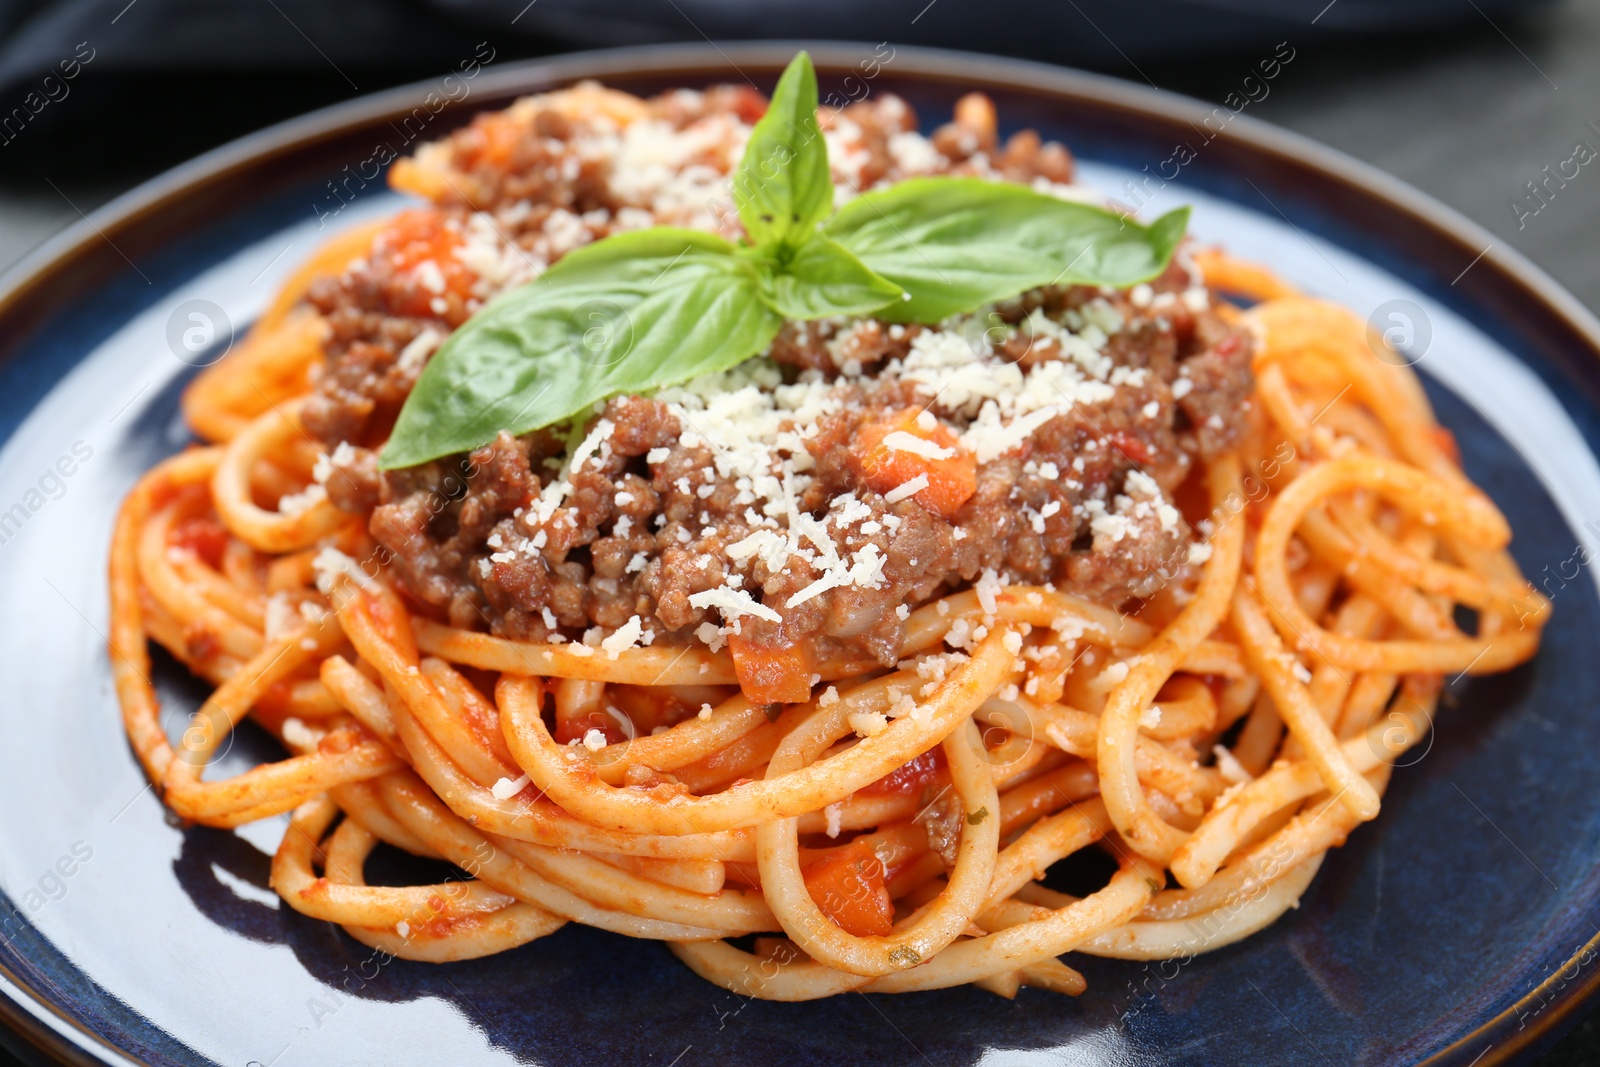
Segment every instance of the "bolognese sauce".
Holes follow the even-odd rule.
[[[327,362],[304,420],[331,450],[322,484],[339,507],[364,516],[410,597],[451,624],[525,640],[599,642],[620,633],[637,642],[730,644],[747,692],[772,700],[804,700],[816,661],[895,662],[909,608],[976,581],[1044,583],[1115,606],[1146,594],[1186,565],[1194,535],[1173,500],[1190,469],[1236,443],[1250,402],[1250,340],[1211,311],[1209,294],[1182,255],[1154,282],[1123,291],[1083,286],[1047,287],[933,328],[861,318],[787,324],[764,357],[725,375],[647,396],[616,396],[571,433],[504,434],[471,454],[380,474],[375,454],[433,347],[499,289],[534,276],[568,249],[631,227],[664,223],[737,230],[717,201],[760,103],[739,89],[659,96],[619,134],[600,109],[576,119],[551,110],[485,116],[418,158],[444,181],[438,206],[402,214],[363,261],[312,288],[311,299],[332,327]],[[949,128],[923,139],[909,106],[889,95],[828,117],[831,166],[845,193],[919,173],[961,173],[1028,182],[1076,197],[1067,150],[1023,132],[1001,146],[985,107],[966,102]]]

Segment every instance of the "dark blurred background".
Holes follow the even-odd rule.
[[[1511,204],[1544,169],[1569,158],[1578,140],[1600,142],[1600,0],[870,0],[163,0],[0,0],[0,268],[9,265],[56,231],[137,182],[231,138],[324,104],[440,73],[487,40],[497,62],[610,44],[747,37],[833,38],[982,49],[1088,68],[1220,103],[1264,49],[1286,40],[1297,50],[1294,64],[1249,113],[1328,143],[1403,178],[1483,224],[1557,277],[1592,308],[1600,308],[1600,260],[1588,247],[1600,210],[1600,181],[1583,174],[1535,217],[1518,218]]]
[[[11,266],[56,232],[142,180],[242,134],[320,106],[440,73],[487,41],[497,63],[588,47],[744,37],[867,40],[984,50],[1091,69],[1220,104],[1263,49],[1286,40],[1297,50],[1294,64],[1250,113],[1331,145],[1400,177],[1470,217],[1555,276],[1592,309],[1600,310],[1600,261],[1589,242],[1600,233],[1600,177],[1581,174],[1533,218],[1513,206],[1544,168],[1570,158],[1578,142],[1600,146],[1600,0],[872,0],[245,0],[0,0],[0,270]],[[1600,1016],[1586,1019],[1537,1062],[1543,1067],[1600,1064]]]

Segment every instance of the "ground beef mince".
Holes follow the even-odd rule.
[[[1173,501],[1194,468],[1236,444],[1250,407],[1250,338],[1228,324],[1182,254],[1158,280],[1126,290],[1049,286],[933,328],[848,318],[786,324],[765,354],[733,370],[644,396],[616,396],[574,426],[498,438],[478,450],[399,472],[378,472],[374,455],[432,350],[496,291],[534,277],[566,250],[618,230],[667,222],[738,234],[726,201],[726,177],[764,104],[744,89],[672,94],[643,102],[587,86],[582,107],[559,94],[522,102],[422,151],[401,183],[415,189],[438,177],[434,207],[405,214],[379,236],[370,255],[309,293],[331,328],[329,356],[305,423],[329,448],[323,483],[336,506],[364,516],[411,599],[452,624],[529,640],[597,642],[621,630],[643,643],[739,642],[893,664],[911,607],[975,582],[1048,584],[1113,605],[1127,605],[1206,555]],[[1001,145],[987,101],[962,100],[953,123],[924,139],[905,103],[886,96],[825,117],[834,178],[847,191],[918,173],[970,173],[1058,188],[1072,180],[1067,151],[1024,133]]]
[[[455,624],[530,640],[595,640],[637,618],[647,641],[722,643],[734,618],[746,640],[777,645],[805,640],[822,654],[895,661],[905,610],[992,572],[999,580],[1048,584],[1115,605],[1149,593],[1187,559],[1195,536],[1171,501],[1193,465],[1234,444],[1249,404],[1249,339],[1222,324],[1179,268],[1148,287],[1121,294],[1081,288],[1035,292],[996,311],[1007,340],[975,355],[971,329],[891,326],[871,320],[789,327],[770,355],[726,375],[648,397],[617,397],[588,420],[576,451],[554,432],[500,437],[470,455],[376,476],[370,450],[341,448],[332,465],[359,490],[336,490],[340,477],[328,478],[331,497],[378,498],[369,526],[408,593]],[[862,474],[859,443],[867,429],[925,409],[929,421],[974,457],[972,491],[949,515]],[[1012,416],[1038,424],[1013,443],[991,412],[1007,401],[1002,386],[1038,402],[1042,388],[1083,394],[1070,406],[1046,392],[1040,407]]]

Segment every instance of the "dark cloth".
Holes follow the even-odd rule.
[[[132,74],[230,72],[284,73],[330,67],[351,76],[373,69],[424,69],[449,65],[477,40],[541,39],[557,47],[586,47],[679,40],[773,38],[889,41],[980,50],[1085,66],[1154,61],[1201,49],[1246,49],[1305,37],[1315,19],[1315,33],[1389,31],[1451,25],[1482,17],[1474,6],[1453,0],[1203,0],[988,0],[981,4],[960,0],[552,0],[175,0],[0,0],[0,102],[8,110],[20,92],[54,93],[73,59],[102,71]],[[1478,0],[1476,7],[1489,14],[1540,6],[1548,0]]]

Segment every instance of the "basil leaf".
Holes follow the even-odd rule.
[[[759,270],[722,238],[694,231],[658,228],[617,235],[569,253],[538,280],[501,295],[456,331],[432,357],[405,404],[379,462],[382,469],[397,469],[478,447],[503,430],[522,434],[579,415],[596,402],[616,394],[654,389],[737,365],[767,347],[781,325],[781,317],[761,300]]]
[[[838,315],[864,314],[904,299],[904,292],[900,287],[868,269],[854,254],[830,239],[816,237],[800,246],[786,263],[762,271],[762,297],[769,307],[787,319],[806,320]]]
[[[905,288],[912,300],[885,308],[883,318],[931,323],[1046,284],[1095,284],[1124,288],[1161,274],[1187,228],[1188,207],[1171,211],[1146,227],[1100,207],[1059,199],[1027,187],[972,178],[926,177],[909,179],[849,201],[826,227],[825,232],[855,253],[869,268]]]
[[[815,235],[816,226],[827,217],[833,206],[833,190],[825,143],[816,116],[818,93],[815,71],[808,54],[802,50],[791,62],[778,82],[765,115],[755,124],[732,182],[733,195],[744,230],[756,246],[785,244],[793,248]]]

